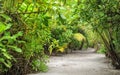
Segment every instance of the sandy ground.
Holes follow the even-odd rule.
[[[28,74],[31,75],[120,75],[120,70],[114,70],[110,65],[108,62],[108,61],[103,54],[97,54],[93,52],[95,50],[91,49],[86,50],[88,51],[76,51],[70,54],[65,55],[61,56],[54,56],[50,58],[50,62],[48,64],[49,68],[48,72],[44,73]]]

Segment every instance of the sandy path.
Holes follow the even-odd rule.
[[[28,75],[120,75],[120,70],[115,70],[111,68],[110,69],[110,65],[108,65],[107,60],[103,54],[99,54],[93,53],[93,49],[89,49],[88,51],[80,51],[74,52],[71,54],[69,54],[61,56],[51,57],[50,59],[50,63],[48,63],[49,69],[50,70],[46,73],[42,73],[30,74]]]

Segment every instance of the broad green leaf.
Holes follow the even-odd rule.
[[[6,67],[10,68],[12,65],[10,61],[8,59],[7,62],[3,62]]]
[[[6,58],[11,60],[11,55],[6,52],[1,53],[6,57]]]
[[[2,36],[4,37],[0,38],[0,42],[1,41],[5,39],[9,39],[10,41],[11,37],[9,36]]]
[[[15,51],[20,53],[21,52],[22,52],[21,48],[15,47],[14,48]]]
[[[5,23],[4,25],[1,21],[0,23],[0,33],[5,31],[6,29]]]
[[[23,33],[21,31],[11,37],[13,40],[17,40],[15,39],[23,35]]]
[[[11,28],[12,25],[11,24],[7,24],[6,29],[6,30]]]
[[[9,46],[7,47],[11,48],[16,52],[21,53],[22,51],[22,49],[17,47],[18,46]]]
[[[25,44],[27,42],[23,41],[18,41],[18,43],[21,43]]]
[[[6,52],[6,49],[2,49],[0,48],[2,52]]]

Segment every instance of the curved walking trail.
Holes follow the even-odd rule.
[[[89,49],[86,51],[76,51],[70,54],[59,56],[53,56],[50,58],[50,62],[48,64],[49,68],[48,72],[44,73],[28,74],[31,75],[120,75],[120,70],[114,70],[111,66],[110,68],[110,63],[109,65],[108,61],[103,54],[100,54],[94,53],[94,49]]]

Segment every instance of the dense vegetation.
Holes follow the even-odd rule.
[[[48,56],[60,53],[66,53],[70,51],[70,50],[74,50],[78,49],[80,50],[83,48],[92,47],[96,48],[96,50],[100,49],[103,53],[104,51],[108,57],[112,59],[112,63],[116,68],[120,68],[120,49],[119,51],[120,45],[120,40],[119,36],[120,32],[120,1],[118,0],[111,0],[113,1],[107,0],[0,0],[0,75],[25,75],[23,74],[39,71],[47,71],[47,68],[46,63],[48,60]]]
[[[81,6],[83,6],[82,8],[80,7],[80,9],[78,11],[80,14],[82,18],[80,19],[83,21],[87,21],[101,38],[105,47],[107,51],[107,56],[108,56],[112,59],[112,63],[116,68],[120,68],[120,56],[119,52],[120,52],[119,50],[120,46],[120,40],[119,36],[120,32],[120,1],[118,0],[111,0],[113,1],[107,0],[91,0],[87,1],[83,0],[80,5]],[[84,9],[85,8],[87,9]]]

